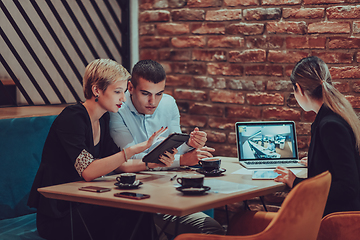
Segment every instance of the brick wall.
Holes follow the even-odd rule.
[[[197,126],[208,133],[208,145],[217,148],[215,155],[236,156],[236,140],[234,132],[234,122],[239,121],[264,120],[292,120],[296,122],[300,154],[306,154],[310,139],[310,126],[316,115],[312,112],[304,112],[296,102],[292,92],[292,87],[289,77],[295,63],[304,57],[315,55],[323,59],[329,66],[335,85],[350,101],[356,110],[360,110],[360,0],[140,0],[139,13],[140,59],[153,59],[158,61],[165,67],[167,74],[166,92],[176,98],[181,114],[181,124],[184,131],[188,132]]]

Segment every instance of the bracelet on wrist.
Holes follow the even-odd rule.
[[[125,162],[129,161],[128,160],[128,159],[125,148],[123,150]]]

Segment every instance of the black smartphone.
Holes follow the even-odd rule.
[[[103,187],[93,186],[86,186],[84,187],[80,187],[79,190],[87,191],[96,192],[100,192],[98,193],[110,191],[112,189],[110,188]]]
[[[134,199],[138,200],[143,199],[150,198],[150,195],[146,194],[137,193],[131,192],[118,192],[120,193],[115,193],[114,196],[119,197]]]

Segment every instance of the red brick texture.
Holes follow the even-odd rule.
[[[292,92],[292,86],[289,77],[296,62],[307,56],[320,56],[328,65],[336,87],[342,92],[359,113],[360,105],[360,0],[200,0],[139,0],[139,13],[140,59],[152,59],[162,63],[167,73],[166,93],[173,95],[177,101],[181,115],[181,127],[184,132],[189,132],[196,126],[208,134],[208,145],[216,148],[215,155],[236,156],[236,140],[234,132],[234,122],[239,121],[268,120],[292,120],[296,122],[297,133],[299,141],[299,149],[301,156],[306,155],[310,140],[310,126],[315,117],[314,112],[304,112],[297,103]]]

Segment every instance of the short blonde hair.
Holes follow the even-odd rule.
[[[92,88],[95,85],[99,90],[105,91],[109,85],[119,81],[125,81],[129,80],[131,76],[127,70],[120,64],[110,59],[96,59],[89,63],[86,68],[83,79],[83,87],[84,95],[86,99],[91,99],[93,95]]]

